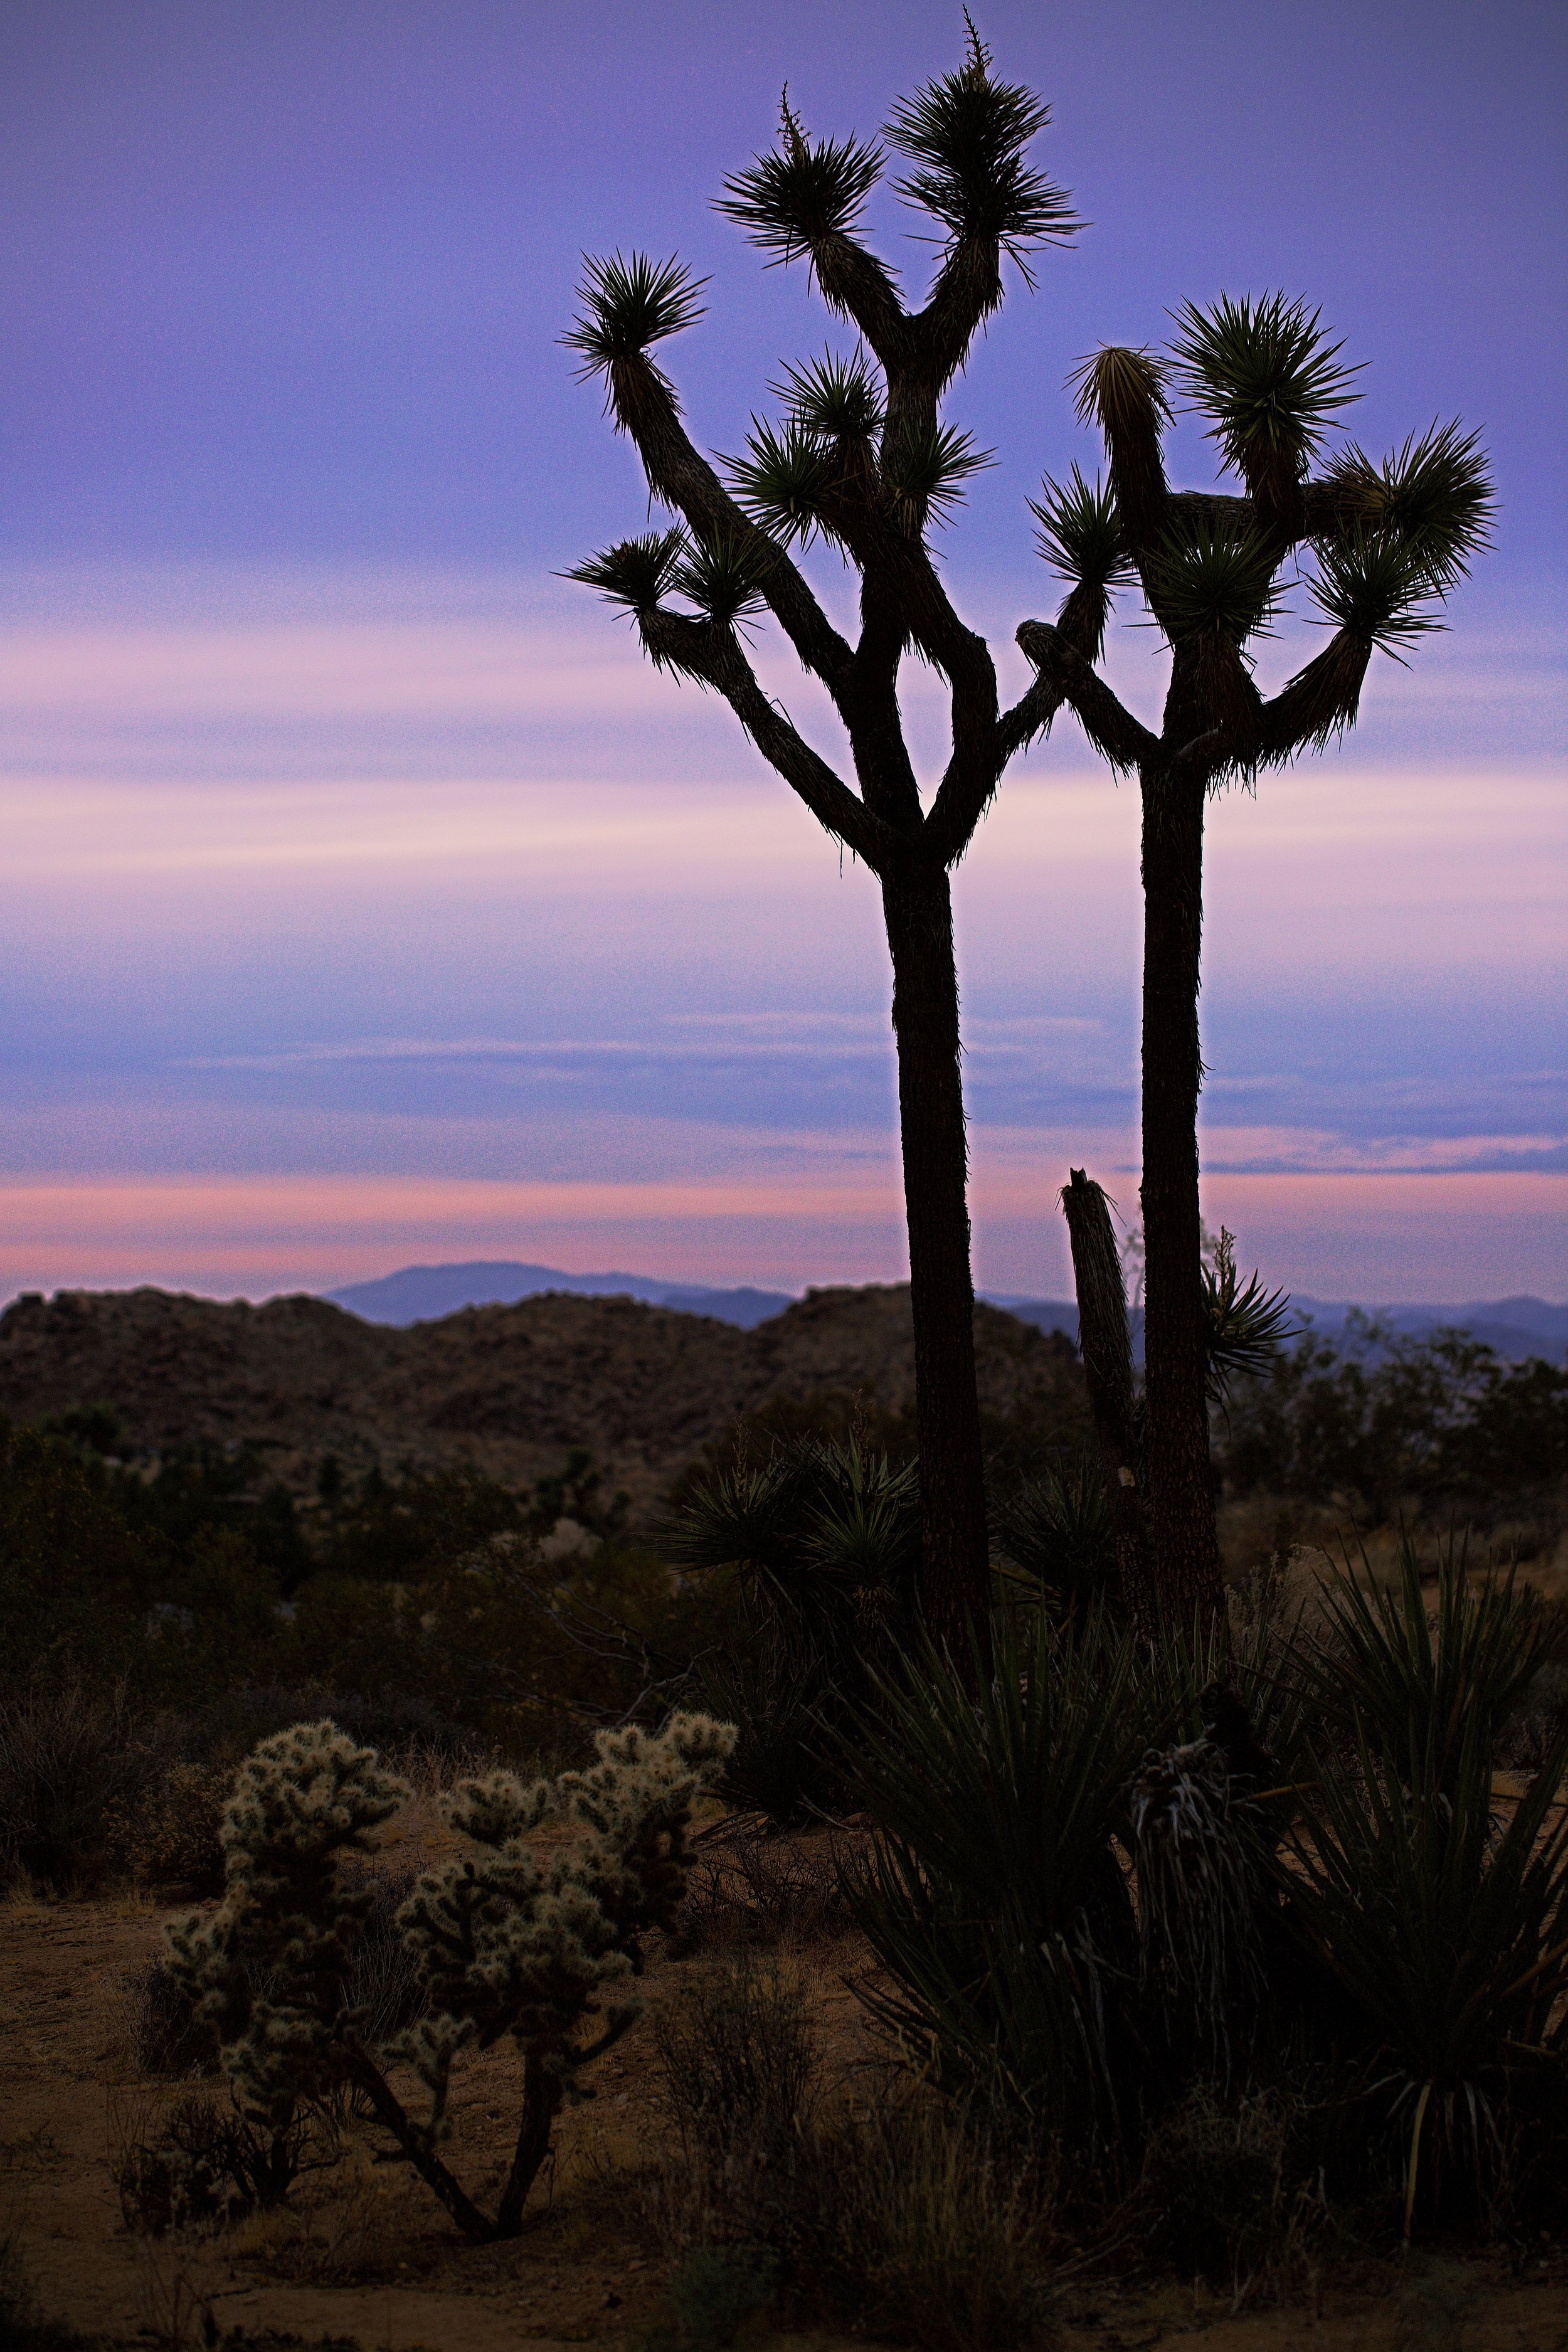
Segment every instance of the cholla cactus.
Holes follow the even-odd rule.
[[[341,1883],[336,1863],[402,1803],[408,1791],[329,1724],[302,1727],[263,1743],[242,1770],[224,1828],[228,1894],[212,1921],[189,1920],[170,1933],[177,1967],[218,2027],[225,2064],[245,2110],[280,2126],[297,2102],[344,2079],[366,2095],[374,2116],[468,2234],[482,2241],[515,2235],[563,2097],[584,2095],[582,2070],[621,2037],[638,2011],[625,1981],[642,1969],[640,1939],[649,1927],[668,1927],[685,1885],[692,1806],[722,1771],[735,1731],[702,1717],[677,1716],[658,1735],[633,1729],[599,1735],[592,1767],[530,1785],[502,1771],[460,1784],[443,1805],[448,1822],[481,1851],[419,1879],[397,1922],[427,1992],[427,2015],[382,2053],[368,2046],[363,2019],[343,2001],[342,1975],[367,1895]],[[475,2206],[436,2151],[446,2128],[451,2066],[464,2050],[486,2051],[510,2036],[524,2054],[523,2105],[514,2158],[493,2218]],[[389,2086],[383,2061],[410,2063],[429,2095],[427,2114],[416,2120]],[[542,1864],[525,1842],[548,1819],[580,1832]]]
[[[367,1851],[367,1836],[406,1801],[407,1785],[382,1769],[374,1755],[324,1721],[298,1725],[262,1742],[239,1770],[219,1833],[226,1859],[226,1899],[210,1919],[194,1916],[170,1928],[172,1965],[216,2030],[241,2112],[277,2133],[288,2131],[298,2099],[318,2094],[342,2074],[354,2016],[344,2007],[342,1983],[351,1947],[371,1898],[369,1887],[345,1885],[337,1865],[342,1854]]]

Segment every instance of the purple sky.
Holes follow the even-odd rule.
[[[650,676],[611,616],[553,572],[646,515],[639,472],[558,349],[583,247],[678,249],[710,279],[710,316],[670,356],[699,436],[732,451],[781,362],[838,341],[799,271],[768,270],[710,207],[723,175],[769,139],[784,78],[814,131],[874,130],[892,98],[957,60],[962,18],[949,7],[312,5],[52,4],[0,13],[0,177],[12,233],[0,255],[0,786],[5,814],[0,1288],[145,1278],[258,1294],[442,1256],[510,1255],[719,1279],[892,1278],[900,1265],[885,959],[874,895],[703,697]],[[1167,305],[1277,286],[1310,297],[1367,369],[1352,427],[1373,449],[1452,413],[1485,428],[1503,499],[1497,546],[1409,672],[1378,662],[1359,732],[1339,751],[1215,809],[1205,992],[1208,1202],[1274,1280],[1369,1298],[1568,1291],[1563,757],[1564,26],[1548,7],[1023,6],[983,12],[999,71],[1039,87],[1055,109],[1041,156],[1093,226],[1009,302],[948,404],[998,456],[943,547],[952,589],[1016,683],[1016,621],[1053,608],[1023,503],[1043,470],[1094,461],[1062,380],[1097,341],[1159,341]],[[958,882],[981,1280],[1060,1294],[1066,1258],[1048,1203],[1070,1157],[1097,1168],[1127,1211],[1136,1202],[1137,814],[1066,723],[1009,777]],[[1158,641],[1130,625],[1112,639],[1110,674],[1143,712],[1158,708]],[[764,640],[768,682],[831,752],[831,721]],[[911,673],[910,720],[928,773],[942,761],[941,705]],[[875,237],[918,278],[925,263],[890,196],[873,205]],[[1183,480],[1213,478],[1208,447],[1186,420],[1172,449]],[[1298,619],[1268,656],[1280,676],[1310,640]]]

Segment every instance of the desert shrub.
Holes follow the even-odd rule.
[[[831,2152],[837,2238],[833,2271],[841,2313],[858,2326],[938,2352],[1002,2352],[1036,2340],[1047,2328],[1051,2243],[1049,2184],[1027,2143],[964,2107],[926,2099],[880,2100],[861,2121],[841,2128]]]
[[[1402,1528],[1397,1591],[1346,1572],[1325,1584],[1321,1596],[1322,1630],[1302,1654],[1303,1676],[1321,1712],[1345,1738],[1363,1738],[1378,1754],[1428,1758],[1440,1789],[1458,1764],[1459,1748],[1473,1724],[1489,1747],[1539,1672],[1563,1660],[1568,1625],[1510,1575],[1489,1574],[1477,1587],[1468,1576],[1468,1539],[1452,1533],[1438,1550],[1436,1609],[1429,1614],[1416,1546]]]
[[[311,2122],[300,2116],[280,2131],[259,2126],[238,2112],[231,2102],[195,2092],[179,2099],[124,2136],[112,2169],[126,2227],[149,2237],[235,2221],[258,2208],[280,2204],[305,2162],[312,2136]]]
[[[1352,1315],[1340,1339],[1322,1338],[1309,1328],[1291,1351],[1276,1356],[1266,1376],[1236,1386],[1219,1433],[1218,1464],[1233,1489],[1313,1498],[1347,1497],[1378,1519],[1387,1518],[1403,1496],[1428,1507],[1461,1500],[1472,1506],[1550,1488],[1568,1475],[1568,1369],[1535,1360],[1521,1364],[1501,1363],[1489,1348],[1454,1329],[1416,1341],[1363,1316]]]
[[[675,1930],[682,1948],[805,1943],[844,1932],[852,1922],[837,1840],[805,1843],[762,1835],[743,1826],[720,1838],[708,1832],[697,1847]]]
[[[1559,2143],[1565,2118],[1568,1974],[1568,1811],[1560,1801],[1568,1766],[1568,1738],[1557,1742],[1523,1795],[1499,1813],[1493,1800],[1490,1726],[1479,1706],[1468,1706],[1455,1736],[1412,1707],[1406,1741],[1374,1750],[1363,1736],[1350,1759],[1326,1757],[1277,1866],[1286,1908],[1327,1963],[1356,2021],[1369,2136],[1401,2149],[1407,2237],[1415,2211],[1485,2210],[1518,2166],[1517,2133],[1527,2119]]]
[[[218,2043],[212,2021],[195,2009],[186,1979],[163,1958],[156,1958],[134,1973],[126,1983],[130,2051],[140,2074],[150,2076],[182,2077],[214,2074],[218,2069]]]
[[[99,1696],[71,1683],[62,1687],[24,1686],[0,1697],[0,1881],[21,1873],[56,1888],[100,1873],[108,1864],[111,1826],[121,1809],[135,1807],[158,1772],[163,1759],[142,1732],[121,1690]]]
[[[691,1808],[721,1769],[731,1735],[706,1717],[676,1716],[660,1733],[600,1733],[593,1766],[530,1786],[501,1770],[462,1784],[446,1800],[447,1819],[479,1853],[420,1877],[395,1916],[427,2007],[384,2049],[375,2045],[369,2005],[355,2005],[351,1962],[376,1899],[368,1872],[353,1866],[408,1790],[329,1722],[299,1726],[261,1744],[239,1772],[223,1833],[228,1866],[226,1899],[212,1917],[193,1916],[169,1930],[173,1966],[217,2032],[224,2066],[245,2119],[277,2135],[347,2086],[469,2238],[484,2242],[518,2234],[527,2195],[548,2153],[555,2116],[585,2068],[619,2040],[637,2014],[626,1980],[640,1965],[640,1937],[672,1924],[684,1890]],[[479,2209],[439,2156],[454,2063],[508,2037],[523,2054],[522,2104],[515,2154],[493,2216]],[[427,2097],[426,2114],[416,2118],[392,2089],[383,2064],[393,2056],[410,2063]],[[529,1851],[529,1834],[552,1816],[576,1832],[542,1866]]]
[[[232,1769],[220,1765],[176,1760],[132,1801],[117,1801],[106,1811],[109,1851],[137,1884],[153,1886],[182,1885],[202,1897],[222,1891],[225,1858],[219,1835],[233,1778]]]
[[[731,2346],[742,2324],[766,2308],[773,2293],[778,2262],[771,2248],[742,2243],[692,2247],[676,2266],[666,2284],[666,2294],[677,2323],[680,2342],[700,2352]]]
[[[783,1826],[829,1800],[841,1775],[843,1734],[866,1687],[867,1667],[913,1625],[920,1549],[918,1484],[915,1467],[863,1447],[858,1435],[840,1441],[805,1436],[776,1443],[761,1468],[742,1461],[690,1486],[663,1530],[667,1551],[685,1576],[731,1571],[738,1575],[744,1629],[729,1660],[702,1666],[710,1698],[738,1725],[737,1748],[728,1770],[725,1791],[737,1806]]]
[[[1238,2302],[1248,2287],[1260,2284],[1286,2286],[1308,2265],[1331,2221],[1319,2168],[1313,2166],[1313,2119],[1300,2090],[1274,2084],[1223,2098],[1211,2083],[1201,2082],[1156,2126],[1144,2149],[1137,2199],[1152,2254],[1190,2276],[1202,2276]]]
[[[717,1790],[721,1798],[739,1814],[766,1822],[776,1829],[791,1827],[812,1816],[832,1800],[841,1774],[825,1731],[825,1714],[836,1712],[822,1662],[793,1657],[771,1646],[755,1652],[743,1647],[731,1656],[704,1660],[697,1672],[705,1705],[718,1717],[735,1725],[736,1741]]]

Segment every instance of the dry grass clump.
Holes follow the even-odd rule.
[[[996,2118],[979,2118],[894,2075],[876,2078],[869,2101],[830,2081],[803,1984],[780,1966],[744,1953],[689,1990],[657,2029],[664,2109],[673,2126],[680,2157],[665,2166],[655,2195],[660,2223],[683,2255],[669,2283],[670,2302],[688,2342],[726,2343],[749,2312],[774,2303],[802,2320],[836,2321],[943,2352],[1019,2346],[1034,2340],[1046,2326],[1052,2241],[1049,2168]]]

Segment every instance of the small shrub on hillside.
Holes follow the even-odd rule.
[[[121,1801],[110,1807],[106,1815],[108,1851],[136,1884],[151,1887],[183,1886],[203,1898],[222,1892],[225,1859],[219,1833],[233,1779],[232,1768],[186,1761],[173,1764],[131,1804]]]
[[[1208,2083],[1200,2083],[1155,2128],[1144,2151],[1137,2200],[1145,2216],[1151,2252],[1188,2277],[1203,2276],[1215,2288],[1237,2295],[1247,2281],[1276,2280],[1283,2284],[1308,2261],[1329,2220],[1319,2171],[1310,2164],[1311,2122],[1301,2096],[1281,2087],[1257,2089],[1226,2100]]]
[[[110,1828],[121,1809],[137,1806],[158,1772],[162,1759],[142,1733],[121,1691],[99,1697],[72,1684],[62,1688],[26,1688],[0,1697],[0,1883],[21,1873],[56,1889],[100,1874],[110,1861]]]
[[[232,2102],[193,2092],[125,2135],[112,2169],[126,2227],[151,2237],[233,2221],[259,2208],[280,2204],[305,2163],[313,2136],[311,2123],[300,2117],[281,2133],[263,2129],[237,2111]]]

